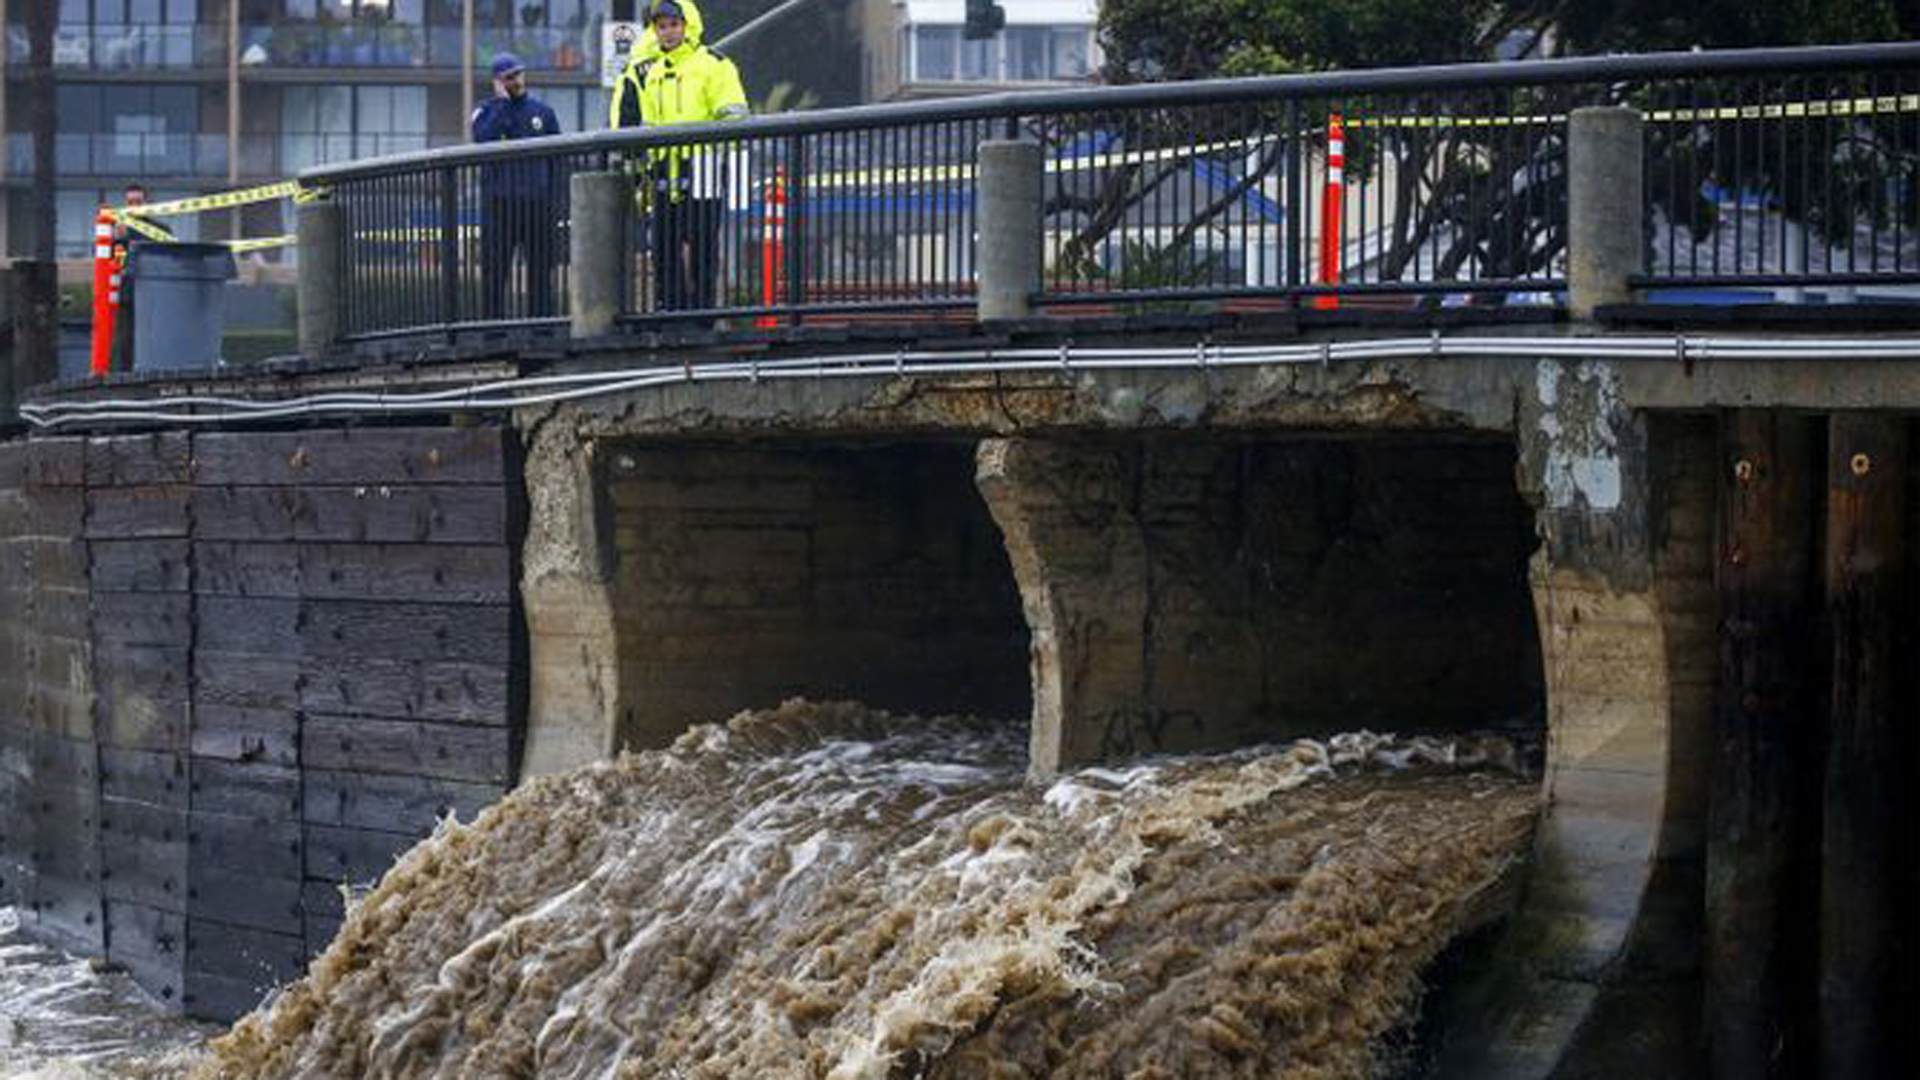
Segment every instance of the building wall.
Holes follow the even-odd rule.
[[[1015,87],[1034,88],[1090,82],[1101,63],[1093,31],[1099,10],[1093,0],[1012,0],[1002,3],[1007,27],[993,38],[971,41],[963,40],[964,0],[861,0],[861,32],[867,55],[863,73],[868,101],[978,93]]]
[[[77,0],[62,6],[54,44],[59,87],[59,250],[80,272],[90,247],[92,212],[101,201],[119,204],[124,183],[139,178],[156,201],[279,180],[311,164],[465,142],[467,113],[462,77],[471,76],[478,96],[488,95],[484,68],[496,51],[512,50],[527,63],[536,89],[554,105],[566,130],[603,124],[605,92],[598,86],[599,31],[609,0],[545,0],[531,4],[492,0],[165,0],[130,7],[127,0]],[[8,89],[0,116],[7,254],[23,254],[30,234],[24,203],[32,162],[22,94],[27,56],[25,0],[0,0],[7,45],[0,53]],[[240,236],[276,235],[290,230],[290,210],[270,202],[240,214]],[[235,215],[219,213],[170,219],[182,238],[225,239],[235,235]],[[475,55],[463,63],[461,23],[465,4],[475,7]],[[239,103],[237,132],[230,125],[232,95]]]

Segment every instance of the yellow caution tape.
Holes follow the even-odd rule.
[[[1920,112],[1920,93],[1830,100],[1655,110],[1642,114],[1649,123],[1692,123],[1706,121],[1795,119],[1879,115]],[[1532,126],[1563,123],[1568,119],[1565,113],[1466,117],[1355,117],[1344,120],[1345,128],[1426,128]]]
[[[411,243],[438,242],[443,235],[439,226],[420,226],[408,228],[361,231],[353,234],[353,239]],[[475,224],[464,224],[457,227],[457,233],[465,237],[477,236],[481,228]]]
[[[154,217],[175,216],[222,209],[291,197],[298,203],[327,197],[325,188],[303,188],[295,181],[283,181],[272,184],[214,194],[112,209],[116,220],[145,237],[160,242],[179,242],[178,238],[163,228],[144,219]],[[295,236],[284,235],[222,242],[237,254],[286,246],[295,242]]]
[[[177,242],[177,238],[171,233],[161,227],[134,216],[127,216],[121,217],[116,214],[116,220],[125,225],[130,229],[150,239],[163,242]]]
[[[288,246],[296,242],[296,237],[292,235],[249,239],[224,242],[236,254]]]
[[[296,181],[284,181],[273,184],[202,196],[197,196],[138,206],[116,208],[113,212],[117,218],[152,217],[173,216],[228,208],[295,196],[301,191]]]
[[[1702,109],[1657,110],[1647,114],[1647,119],[1658,122],[1692,122],[1702,120],[1744,120],[1837,117],[1908,113],[1920,111],[1920,94],[1905,94],[1832,100],[1718,107]]]

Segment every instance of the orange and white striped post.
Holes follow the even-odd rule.
[[[1327,176],[1322,199],[1319,262],[1319,283],[1325,285],[1337,285],[1341,279],[1341,233],[1344,186],[1344,134],[1341,114],[1335,113],[1329,116],[1327,134]],[[1332,311],[1340,306],[1336,295],[1321,295],[1314,298],[1313,308]]]
[[[777,171],[767,183],[761,254],[763,302],[771,307],[782,298],[784,291],[784,240],[786,201],[783,169]],[[771,312],[756,318],[755,325],[760,328],[775,328],[778,324],[778,317]]]
[[[93,290],[93,322],[91,348],[90,371],[94,377],[104,376],[110,371],[112,342],[115,316],[117,310],[119,274],[114,254],[113,234],[115,218],[111,208],[101,206],[96,217]]]

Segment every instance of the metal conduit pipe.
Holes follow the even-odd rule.
[[[422,393],[336,392],[266,400],[205,396],[22,404],[18,412],[37,428],[47,429],[104,422],[201,425],[310,415],[387,414],[527,408],[689,382],[964,374],[969,373],[1281,366],[1340,362],[1478,357],[1582,358],[1627,361],[1807,359],[1811,356],[1843,354],[1852,359],[1920,359],[1920,338],[1872,339],[1755,339],[1675,335],[1643,338],[1411,338],[1266,346],[1193,346],[1154,348],[1043,348],[892,352],[716,363],[687,367],[649,367],[495,380]]]

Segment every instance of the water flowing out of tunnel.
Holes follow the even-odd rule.
[[[530,783],[468,825],[447,823],[353,907],[343,931],[306,977],[211,1047],[207,1077],[732,1077],[879,1080],[888,1077],[1367,1077],[1391,1065],[1393,1039],[1417,1009],[1420,970],[1460,931],[1497,915],[1536,810],[1534,785],[1486,763],[1505,752],[1494,740],[1412,741],[1362,736],[1074,773],[1046,786],[1025,781],[1019,733],[966,721],[890,717],[861,706],[795,703],[693,730],[669,750],[625,757]]]

